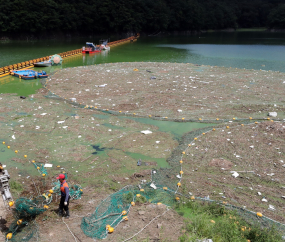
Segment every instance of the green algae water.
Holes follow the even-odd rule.
[[[155,158],[143,155],[143,154],[138,153],[126,152],[126,154],[136,160],[140,160],[142,161],[142,165],[145,165],[143,164],[151,161],[152,161],[157,163],[158,167],[163,168],[168,168],[170,167],[167,161],[165,160],[167,159],[159,158]]]
[[[246,31],[244,32],[233,32],[205,33],[193,36],[144,37],[140,37],[136,42],[124,44],[112,47],[110,51],[105,51],[90,55],[77,55],[64,60],[62,66],[39,68],[33,68],[36,70],[44,70],[50,73],[62,68],[91,65],[104,63],[125,62],[165,62],[192,63],[202,65],[222,66],[238,68],[271,70],[285,72],[285,33],[273,33],[257,31],[255,32]],[[0,67],[24,61],[80,48],[84,45],[86,41],[92,41],[97,44],[99,39],[59,41],[52,40],[27,42],[25,41],[12,41],[0,42]],[[9,76],[0,78],[0,93],[13,93],[26,96],[35,93],[41,86],[40,82],[36,80],[26,81],[13,77]]]

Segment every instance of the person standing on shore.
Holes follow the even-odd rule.
[[[57,178],[60,182],[60,186],[61,196],[59,207],[59,216],[62,216],[63,214],[63,210],[65,210],[67,220],[70,216],[69,211],[68,205],[69,206],[70,195],[69,194],[69,187],[65,179],[65,175],[64,174],[60,174]]]

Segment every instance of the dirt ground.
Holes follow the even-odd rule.
[[[166,117],[174,119],[201,119],[205,120],[218,118],[222,119],[247,118],[251,116],[255,118],[266,118],[269,112],[278,112],[278,118],[284,118],[284,94],[283,89],[285,78],[284,73],[258,70],[252,70],[207,66],[182,63],[160,63],[141,62],[137,63],[113,63],[82,67],[68,68],[57,72],[48,80],[47,88],[61,97],[70,100],[75,98],[77,103],[108,110],[130,114],[134,113],[141,116]]]

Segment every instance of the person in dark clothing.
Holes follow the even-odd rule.
[[[61,196],[59,207],[59,216],[62,216],[63,214],[63,210],[65,210],[66,216],[66,218],[68,218],[70,217],[69,210],[68,206],[69,206],[70,195],[69,194],[69,187],[65,179],[65,175],[64,174],[60,174],[57,178],[60,182],[60,186]]]

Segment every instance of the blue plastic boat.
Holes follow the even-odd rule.
[[[25,69],[23,70],[11,70],[11,75],[13,75],[20,78],[20,79],[29,80],[35,79],[38,78],[47,78],[48,76],[46,72],[44,71],[37,72],[37,71]]]

